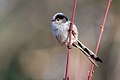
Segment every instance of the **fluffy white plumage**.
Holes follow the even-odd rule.
[[[60,44],[65,44],[66,46],[69,40],[69,31],[70,21],[65,22],[65,23],[59,20],[60,21],[56,21],[52,22],[52,28],[53,34],[57,39]],[[74,25],[73,24],[73,28],[72,28],[75,34],[74,37],[72,34],[71,39],[72,37],[71,42],[71,46],[72,44],[72,43],[77,41],[78,39],[78,31],[76,26]],[[61,15],[65,15],[62,13],[57,13],[57,15],[60,14]],[[56,15],[56,13],[53,17],[54,20]],[[64,26],[64,27],[63,28],[63,26]]]
[[[62,13],[58,13],[54,15],[52,19],[52,30],[53,34],[56,38],[60,44],[68,46],[69,38],[69,32],[70,22],[66,16]],[[86,55],[89,60],[97,66],[98,66],[96,62],[95,61],[103,62],[102,61],[100,58],[98,58],[96,54],[95,54],[89,49],[78,40],[78,31],[76,26],[74,25],[73,24],[72,32],[71,41],[71,45],[72,45],[77,48],[78,48]]]

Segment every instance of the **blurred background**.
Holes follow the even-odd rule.
[[[62,12],[70,18],[71,20],[71,16],[73,7],[73,0],[0,0],[0,80],[63,80],[65,73],[65,67],[66,61],[67,49],[58,44],[55,38],[53,37],[51,29],[51,20],[53,15],[58,12]],[[119,80],[120,78],[120,0],[113,0],[112,4],[111,5],[105,26],[105,27],[102,39],[99,50],[98,55],[103,61],[103,63],[98,63],[99,67],[94,69],[93,80]],[[77,25],[79,33],[79,38],[82,43],[83,43],[93,51],[95,51],[95,49],[100,29],[103,19],[108,0],[78,0],[76,13],[75,18],[75,24]],[[91,66],[91,62],[82,54],[82,52],[77,49],[73,48],[71,51],[70,61],[70,65],[69,70],[70,80],[87,80],[88,74],[89,71]]]

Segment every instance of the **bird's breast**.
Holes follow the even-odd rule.
[[[68,29],[64,26],[60,26],[55,29],[54,30],[58,40],[62,43],[66,42],[68,38]]]

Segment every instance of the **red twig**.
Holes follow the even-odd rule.
[[[108,13],[110,6],[110,5],[112,1],[113,0],[109,0],[108,5],[106,9],[106,12],[104,16],[103,23],[102,23],[100,32],[99,36],[98,41],[95,52],[97,55],[99,47],[102,36],[104,28],[104,27]],[[88,80],[91,80],[92,78],[92,76],[94,68],[94,64],[92,64],[88,77]]]
[[[72,17],[70,27],[70,31],[69,36],[70,34],[69,38],[68,49],[67,60],[66,65],[66,69],[65,80],[69,80],[68,70],[69,66],[69,63],[70,59],[69,61],[70,57],[70,48],[71,44],[70,46],[72,33],[72,29],[74,22],[74,18],[76,10],[77,0],[74,0],[74,5],[72,13]]]

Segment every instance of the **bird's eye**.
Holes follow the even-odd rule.
[[[61,19],[58,18],[55,20],[59,21]]]

